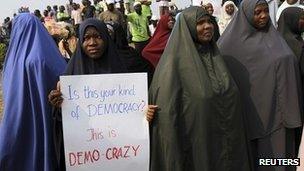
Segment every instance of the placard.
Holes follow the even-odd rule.
[[[64,140],[65,152],[65,161],[67,170],[87,170],[136,171],[149,171],[149,138],[148,123],[145,117],[145,111],[148,105],[147,84],[147,73],[133,73],[131,74],[113,74],[91,75],[61,76],[60,79],[61,90],[64,100],[62,104],[62,116]]]

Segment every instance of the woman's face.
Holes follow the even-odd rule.
[[[229,4],[225,6],[225,10],[228,15],[232,15],[234,12],[234,5],[233,4]]]
[[[213,15],[214,9],[213,10],[213,5],[211,3],[207,3],[209,4],[206,4],[205,8],[210,15]]]
[[[202,17],[197,21],[197,27],[196,25],[197,32],[197,36],[200,43],[205,44],[203,43],[208,43],[212,40],[214,32],[214,25],[212,23],[210,16],[206,15]]]
[[[95,27],[90,26],[86,28],[83,40],[82,47],[86,55],[91,58],[96,59],[100,58],[103,54],[105,50],[105,43],[102,38],[100,34],[96,29]]]
[[[175,22],[175,18],[171,16],[169,16],[168,28],[171,29],[173,28]]]
[[[269,21],[269,11],[267,3],[263,3],[263,4],[256,5],[255,9],[254,10],[254,14],[253,21],[254,27],[258,29],[259,30],[264,29],[267,25]]]
[[[301,33],[303,33],[304,31],[304,13],[302,13],[299,19],[298,26]]]

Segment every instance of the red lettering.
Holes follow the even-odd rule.
[[[128,154],[127,156],[130,146],[124,146],[124,147],[126,150],[124,156],[124,158],[128,158],[129,156]]]
[[[70,166],[80,165],[89,163],[93,163],[99,160],[100,158],[100,152],[97,150],[95,149],[92,151],[76,152],[72,153],[74,152],[69,153],[69,158]]]
[[[118,150],[116,147],[113,147],[112,151],[113,157],[116,157],[114,158],[118,159],[118,154],[117,156]]]
[[[108,156],[109,153],[107,152],[111,151],[111,148],[108,148],[106,152],[106,158],[109,160],[113,159],[113,156],[111,157]]]
[[[90,159],[93,164],[93,158],[92,160],[91,152],[89,151],[85,151],[84,156],[84,164],[88,162]]]
[[[93,152],[93,158],[96,162],[97,161],[100,159],[100,155],[99,151],[95,149]]]
[[[139,150],[140,145],[139,144],[135,150],[134,146],[132,146],[132,148],[134,151],[134,156],[136,156],[137,152],[138,148]]]
[[[116,133],[115,130],[111,130],[112,137],[116,137]]]
[[[69,160],[70,166],[74,166],[76,163],[76,155],[73,153],[69,153]],[[72,164],[72,158],[74,159],[73,162],[74,161]]]
[[[122,148],[121,147],[118,149],[117,156],[118,157],[122,158],[123,157],[122,154]]]
[[[77,155],[78,165],[84,164],[82,163],[81,163],[79,159],[83,154],[83,152],[77,152]]]
[[[115,159],[128,158],[134,155],[134,157],[138,155],[139,151],[140,145],[136,146],[133,146],[125,145],[127,146],[120,147],[116,147],[108,148],[106,152],[106,158],[109,160]],[[133,155],[132,152],[129,151],[134,151],[133,152]],[[132,148],[132,150],[131,150],[131,146]],[[130,154],[131,152],[131,156]]]

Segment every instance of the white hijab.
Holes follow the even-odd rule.
[[[285,0],[278,9],[276,16],[276,22],[278,22],[280,16],[283,10],[289,7],[299,7],[303,9],[304,9],[304,6],[302,5],[300,5],[300,0],[299,0],[294,4],[292,5],[288,4],[286,0]]]
[[[218,23],[220,34],[222,34],[232,19],[235,15],[237,13],[238,9],[234,3],[235,2],[228,0],[230,1],[226,1],[223,5],[221,9],[220,17],[219,18]],[[231,15],[227,14],[226,10],[225,9],[227,5],[230,5],[231,3],[234,7],[234,13]]]

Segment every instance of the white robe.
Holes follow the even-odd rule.
[[[269,8],[269,14],[272,22],[275,27],[276,29],[277,27],[277,22],[276,17],[278,9],[278,1],[276,0],[267,0],[267,1]]]
[[[300,1],[298,0],[295,4],[291,5],[286,2],[286,0],[282,3],[282,4],[278,9],[276,16],[276,22],[278,22],[280,16],[283,10],[289,7],[299,7],[303,9],[304,9],[304,6],[302,5],[300,5]]]
[[[219,17],[221,12],[220,13],[221,9],[222,0],[203,0],[203,2],[204,4],[211,3],[213,6],[214,11],[213,16],[218,17]]]
[[[223,8],[222,6],[220,16],[218,22],[219,30],[220,34],[222,34],[230,22],[236,14],[238,9],[234,3],[233,1],[227,1],[223,4]],[[228,15],[226,12],[225,7],[230,4],[234,5],[234,13],[232,15]]]

